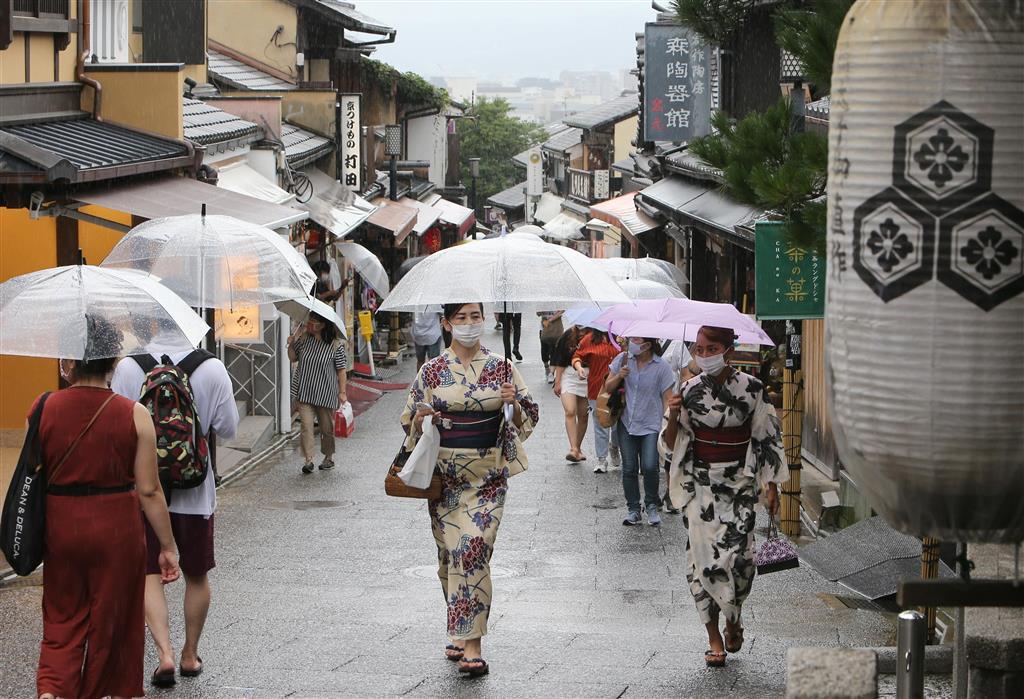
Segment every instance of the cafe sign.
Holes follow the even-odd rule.
[[[825,282],[825,261],[815,251],[793,245],[787,241],[784,235],[784,224],[780,222],[757,222],[755,236],[755,284],[757,317],[762,320],[786,319],[790,320],[822,318],[824,314]]]

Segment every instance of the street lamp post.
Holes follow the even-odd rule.
[[[480,158],[469,158],[469,162],[471,179],[471,202],[474,215],[479,221],[479,213],[477,209],[477,181],[480,171]]]
[[[397,200],[397,158],[402,154],[402,133],[401,126],[397,124],[390,124],[385,126],[385,155],[389,157],[389,198],[392,202]],[[399,350],[400,320],[398,312],[391,312],[389,319],[388,353],[396,358]],[[391,246],[391,270],[393,280],[397,272],[397,262],[398,252],[392,237]]]

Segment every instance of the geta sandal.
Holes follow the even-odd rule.
[[[453,662],[462,660],[464,656],[464,649],[453,644],[448,644],[445,648],[445,656],[448,660]]]
[[[460,673],[469,677],[479,677],[489,674],[489,665],[481,658],[464,658],[460,661],[459,668]]]
[[[709,650],[705,652],[705,659],[707,667],[717,668],[726,666],[726,651],[719,651]]]

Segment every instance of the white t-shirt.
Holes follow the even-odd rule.
[[[235,437],[239,420],[230,376],[220,359],[212,358],[202,363],[190,377],[190,382],[202,433],[208,436],[211,426],[219,438],[229,440]],[[216,490],[215,481],[212,472],[199,487],[175,491],[168,509],[175,513],[209,517],[216,511]],[[132,400],[138,400],[145,374],[136,361],[129,357],[121,360],[117,365],[111,380],[111,390]],[[168,353],[172,362],[177,363],[184,359],[190,351]],[[151,355],[159,362],[163,353],[154,350]]]
[[[668,362],[670,366],[677,374],[690,364],[692,358],[683,340],[673,340],[666,349],[662,356],[663,359]]]
[[[414,314],[411,332],[414,344],[422,346],[428,346],[433,345],[441,339],[442,335],[439,313],[434,312],[417,312]]]

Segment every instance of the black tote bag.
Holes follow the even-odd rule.
[[[43,469],[38,434],[40,420],[43,408],[49,393],[44,393],[29,419],[25,441],[4,502],[0,524],[0,549],[15,572],[22,576],[31,574],[42,562],[44,549],[46,481]]]

